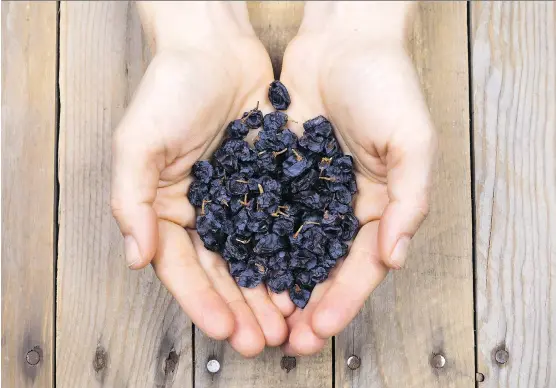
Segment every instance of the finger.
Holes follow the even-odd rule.
[[[267,346],[279,346],[285,341],[288,334],[288,329],[284,318],[281,312],[271,300],[265,286],[262,284],[252,289],[246,288],[241,288],[244,297],[251,310],[255,316],[264,335]]]
[[[388,204],[388,196],[386,186],[382,183],[370,180],[369,178],[362,174],[356,174],[357,192],[355,195],[353,204],[354,210],[354,214],[356,214],[360,224],[362,225],[372,221],[380,219],[381,215]]]
[[[407,147],[392,145],[388,160],[388,194],[390,201],[381,218],[378,236],[378,246],[380,256],[385,263],[392,268],[398,269],[404,266],[410,242],[428,213],[428,192],[431,175],[431,167],[436,146],[436,142],[432,129],[420,131],[422,138],[418,143]]]
[[[192,181],[192,177],[190,175],[181,182],[165,187],[159,188],[153,206],[158,218],[167,220],[186,228],[192,228],[195,226],[196,214],[195,208],[191,204],[187,198],[189,187]]]
[[[189,235],[198,254],[200,263],[212,283],[215,290],[228,305],[234,316],[235,328],[228,341],[233,348],[245,357],[252,357],[258,354],[264,349],[265,343],[265,338],[255,316],[246,302],[239,288],[229,273],[226,262],[217,254],[206,249],[199,237],[196,231],[188,231]]]
[[[295,310],[295,306],[291,300],[288,292],[286,291],[279,293],[275,293],[268,289],[267,288],[267,292],[268,292],[272,301],[276,306],[283,316],[286,317],[290,316]]]
[[[357,314],[370,294],[386,276],[388,269],[379,258],[376,249],[376,243],[378,228],[378,220],[364,225],[359,232],[351,247],[348,255],[339,271],[333,279],[329,288],[316,307],[312,319],[312,327],[315,333],[321,338],[327,338],[338,333],[346,327]]]
[[[215,290],[200,265],[193,245],[186,231],[180,226],[162,219],[158,224],[160,235],[159,246],[152,264],[158,277],[179,303],[181,307],[193,322],[196,325],[210,337],[219,340],[228,338],[234,332],[234,316],[222,298]]]
[[[135,269],[142,268],[148,264],[154,256],[158,242],[157,216],[152,206],[156,196],[160,171],[158,166],[160,155],[154,147],[141,141],[142,137],[134,135],[129,124],[130,119],[124,118],[116,132],[113,141],[113,147],[111,199],[112,212],[124,237],[126,261],[129,267]]]

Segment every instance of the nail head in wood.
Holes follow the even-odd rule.
[[[296,359],[295,357],[283,356],[280,362],[281,368],[285,370],[286,370],[287,373],[296,367]]]
[[[215,359],[212,359],[207,362],[207,370],[211,373],[217,373],[220,369],[220,365],[219,361]]]
[[[93,359],[93,368],[96,373],[100,373],[106,368],[107,364],[107,353],[105,349],[100,345],[98,345],[95,351],[95,353]]]
[[[29,365],[37,365],[40,361],[40,354],[34,349],[29,351],[28,351],[26,355],[26,360]]]
[[[484,379],[484,374],[482,373],[476,373],[476,381],[479,382],[483,382],[485,378]]]
[[[435,368],[439,369],[444,367],[446,363],[446,361],[445,357],[441,354],[436,354],[432,357],[431,361],[431,365]]]
[[[509,353],[507,350],[503,349],[500,349],[496,351],[495,355],[495,359],[498,364],[505,364],[508,362],[509,358]]]
[[[347,361],[347,365],[351,370],[355,370],[359,368],[361,364],[361,361],[359,357],[355,355],[353,355],[349,357]]]

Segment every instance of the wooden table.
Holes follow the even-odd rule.
[[[256,359],[242,360],[226,343],[211,341],[195,328],[149,269],[135,272],[126,269],[120,235],[109,208],[111,137],[150,59],[134,4],[119,2],[2,2],[2,381],[5,387],[248,387],[351,387],[356,388],[469,387],[548,388],[556,385],[556,6],[552,2],[421,3],[410,47],[440,138],[439,158],[435,167],[431,214],[414,240],[407,268],[389,275],[351,325],[315,357],[297,358],[295,367],[276,349],[268,349]],[[279,71],[283,50],[298,28],[304,8],[301,2],[250,3],[252,21]],[[205,366],[210,358],[220,361],[220,371],[212,375]]]

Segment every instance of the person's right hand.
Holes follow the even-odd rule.
[[[253,289],[240,289],[230,275],[225,261],[218,255],[205,249],[195,229],[195,210],[186,197],[192,165],[198,160],[208,159],[220,142],[226,125],[259,103],[264,113],[268,87],[273,78],[272,67],[266,51],[255,35],[249,21],[245,3],[139,2],[143,26],[155,54],[127,111],[116,130],[113,143],[112,210],[124,237],[126,258],[129,268],[140,269],[151,263],[157,275],[193,322],[211,338],[228,339],[233,348],[245,356],[252,356],[262,351],[265,345],[278,346],[287,337],[287,327],[282,314],[263,285]]]

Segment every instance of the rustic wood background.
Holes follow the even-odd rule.
[[[440,154],[435,168],[431,214],[415,239],[407,269],[391,274],[370,298],[360,315],[317,356],[297,359],[295,369],[283,368],[280,349],[268,349],[256,359],[246,360],[235,354],[227,344],[210,340],[194,327],[149,268],[135,273],[125,268],[121,238],[109,208],[111,136],[150,60],[135,7],[126,1],[40,2],[2,1],[2,382],[7,387],[104,387],[299,388],[334,387],[369,388],[425,387],[556,388],[556,5],[551,2],[422,2],[410,46],[440,139]],[[250,2],[252,23],[271,55],[275,71],[279,73],[283,50],[296,32],[303,15],[303,2]],[[208,358],[220,360],[220,372],[213,375],[205,369]],[[360,367],[352,371],[345,361],[354,354],[361,359]]]

